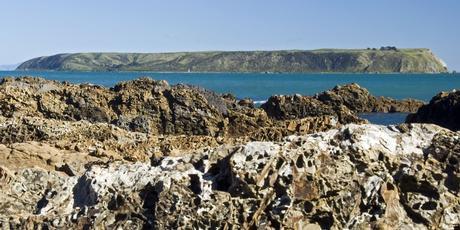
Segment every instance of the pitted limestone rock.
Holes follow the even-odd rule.
[[[460,199],[459,190],[458,164],[455,160],[458,154],[458,134],[434,125],[417,125],[383,126],[373,125],[347,125],[342,128],[301,136],[290,136],[279,142],[251,142],[240,145],[223,145],[197,153],[157,158],[148,163],[132,163],[121,161],[94,162],[86,166],[85,172],[73,176],[63,172],[31,167],[20,169],[2,166],[0,172],[2,226],[64,228],[127,228],[131,229],[152,228],[253,228],[315,228],[332,229],[381,228],[392,229],[407,228],[426,229],[437,228],[450,229],[458,227]]]

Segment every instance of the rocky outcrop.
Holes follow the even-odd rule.
[[[199,135],[203,136],[233,138],[250,136],[268,140],[272,137],[262,135],[270,133],[271,136],[279,138],[285,135],[320,131],[352,122],[363,122],[356,115],[343,108],[337,108],[322,104],[318,107],[313,100],[308,101],[307,107],[312,110],[299,116],[290,118],[269,116],[270,112],[259,108],[255,108],[252,102],[246,99],[240,101],[228,96],[222,96],[210,91],[197,87],[185,85],[170,86],[166,81],[156,81],[149,78],[143,78],[132,81],[120,83],[110,89],[98,86],[86,84],[77,85],[46,80],[40,78],[24,77],[22,78],[4,78],[0,84],[0,115],[7,118],[32,117],[73,122],[82,121],[111,124],[129,131],[143,133],[151,135]],[[296,118],[306,118],[301,121]]]
[[[4,78],[0,84],[0,115],[17,125],[5,125],[2,143],[14,143],[22,141],[41,141],[49,139],[49,133],[45,133],[39,126],[29,122],[34,119],[53,127],[63,122],[74,125],[81,121],[86,121],[97,126],[105,125],[108,130],[110,124],[130,132],[142,133],[147,139],[160,135],[175,136],[179,135],[194,136],[201,136],[221,142],[234,142],[234,139],[259,140],[278,140],[287,135],[312,133],[339,127],[344,124],[366,122],[357,116],[358,112],[377,111],[387,112],[413,110],[420,102],[400,101],[384,98],[375,98],[365,89],[355,84],[341,86],[312,97],[296,95],[290,96],[273,96],[260,108],[256,108],[250,99],[237,100],[232,95],[219,95],[206,89],[185,85],[170,86],[166,81],[158,81],[146,78],[120,83],[110,89],[98,86],[86,84],[75,85],[70,83],[53,81],[30,77],[21,78]]]
[[[337,86],[331,90],[326,91],[315,96],[319,100],[326,104],[335,106],[344,105],[352,111],[357,113],[370,112],[385,112],[383,113],[402,112],[411,113],[416,111],[424,104],[422,101],[411,99],[397,100],[386,97],[376,97],[370,94],[368,90],[359,86],[360,85],[354,83],[342,86]]]
[[[431,99],[430,103],[426,105],[421,107],[415,114],[411,114],[407,117],[406,122],[411,123],[431,123],[439,125],[450,129],[455,131],[460,130],[460,91],[455,91],[451,92],[442,92],[437,95]]]
[[[75,175],[39,167],[25,167],[18,168],[2,166],[0,170],[0,225],[16,228],[126,228],[130,229],[153,228],[159,229],[188,227],[195,228],[258,228],[337,229],[376,228],[393,229],[406,228],[429,229],[453,229],[459,227],[460,191],[458,166],[459,134],[436,126],[419,124],[384,127],[375,125],[353,125],[309,135],[288,137],[281,142],[251,142],[240,145],[226,145],[206,150],[200,153],[163,157],[147,163],[131,163],[116,161],[88,165],[83,172],[75,171]]]
[[[223,143],[223,139],[220,139],[207,136],[167,135],[158,136],[139,132],[131,132],[120,128],[110,124],[100,123],[91,123],[87,121],[64,121],[34,117],[12,118],[8,118],[0,117],[0,143],[8,147],[23,143],[37,143],[53,147],[53,151],[63,151],[76,154],[86,153],[99,159],[112,160],[145,161],[155,156],[168,155],[174,154],[175,151],[198,151],[203,148],[216,146]],[[237,140],[225,139],[225,142],[232,143]],[[34,151],[25,151],[26,155]],[[45,157],[43,161],[48,160]]]
[[[369,91],[354,83],[342,86],[337,86],[331,90],[312,96],[303,96],[299,95],[287,96],[271,96],[266,103],[260,106],[267,112],[268,116],[277,119],[294,119],[315,116],[328,115],[337,117],[340,122],[345,124],[350,123],[355,123],[359,122],[359,118],[355,117],[357,113],[372,112],[382,112],[386,113],[399,112],[414,112],[423,105],[422,101],[412,99],[400,100],[400,101],[384,97],[376,97],[371,95]]]
[[[72,121],[86,120],[92,122],[112,123],[130,130],[156,134],[183,134],[216,135],[220,129],[222,118],[226,111],[225,104],[220,97],[211,92],[197,88],[180,85],[171,87],[164,81],[156,81],[146,78],[119,84],[110,90],[99,86],[83,84],[75,85],[36,78],[26,78],[4,79],[0,88],[0,95],[1,99],[0,110],[1,115],[8,117],[30,116]]]
[[[5,145],[5,153],[15,149],[14,145],[26,143],[37,143],[28,146],[33,146],[39,143],[51,148],[51,152],[67,152],[71,154],[86,153],[105,162],[111,160],[146,161],[155,157],[167,155],[171,156],[186,151],[197,152],[209,147],[214,147],[224,143],[231,144],[254,140],[280,140],[287,135],[312,133],[338,127],[345,123],[339,121],[334,114],[313,114],[309,117],[305,116],[301,119],[271,119],[263,109],[255,108],[248,100],[240,101],[229,95],[222,96],[198,87],[184,85],[170,86],[166,81],[157,81],[147,78],[121,83],[110,89],[87,84],[78,85],[29,77],[21,78],[4,78],[0,84],[0,143]],[[25,157],[25,160],[49,167],[61,167],[65,159],[61,160],[50,160],[46,157],[42,159]],[[27,147],[23,155],[36,155],[33,151],[33,147]],[[89,163],[83,160],[80,165]]]
[[[377,102],[372,111],[373,112],[394,113],[412,113],[416,112],[419,108],[425,104],[424,102],[419,100],[411,99],[396,100],[391,98],[385,97],[377,97]]]
[[[307,117],[323,116],[326,115],[338,117],[338,121],[345,123],[355,122],[355,123],[361,120],[355,116],[357,115],[351,111],[345,106],[339,104],[337,105],[329,105],[322,102],[313,97],[297,95],[291,96],[271,96],[266,102],[260,106],[267,112],[267,115],[275,119],[283,120],[304,118]]]
[[[367,124],[355,114],[365,111],[405,110],[415,105],[411,101],[402,102],[374,97],[357,85],[345,85],[315,96],[273,96],[260,108],[255,108],[251,99],[237,100],[233,95],[219,95],[201,88],[185,85],[170,86],[167,82],[145,78],[121,83],[110,89],[87,84],[79,85],[26,77],[17,79],[7,78],[0,83],[0,227],[14,229],[148,229],[205,228],[328,229],[385,228],[454,229],[459,227],[460,217],[459,133],[429,124],[407,124],[387,127]]]

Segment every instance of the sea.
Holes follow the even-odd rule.
[[[165,80],[172,84],[188,84],[200,86],[221,93],[233,93],[238,99],[251,98],[259,105],[263,103],[272,95],[287,95],[291,94],[312,95],[332,88],[337,85],[343,85],[351,83],[356,83],[368,89],[373,95],[391,97],[397,99],[413,98],[428,102],[433,96],[442,91],[460,90],[460,74],[354,74],[342,73],[338,74],[332,73],[192,73],[148,72],[75,72],[53,71],[0,71],[0,77],[11,76],[15,77],[24,76],[37,76],[52,80],[65,81],[73,83],[88,83],[110,87],[121,81],[125,81],[143,77],[149,77],[159,80]],[[403,123],[407,114],[402,113],[394,113],[390,114],[380,113],[367,113],[360,116],[376,124],[387,125]]]

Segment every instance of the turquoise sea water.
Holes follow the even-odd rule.
[[[66,72],[44,71],[0,71],[0,77],[11,76],[39,76],[48,79],[78,83],[90,83],[110,87],[121,81],[131,80],[143,76],[147,76],[157,79],[166,80],[171,84],[183,83],[197,85],[213,90],[219,93],[231,93],[240,98],[251,98],[256,101],[264,101],[270,96],[276,94],[292,94],[313,95],[336,86],[354,82],[368,89],[373,95],[392,97],[396,99],[413,98],[428,102],[434,95],[441,91],[449,91],[453,89],[460,89],[460,74],[335,74],[273,74],[251,73],[170,73],[148,72]],[[378,115],[377,119],[371,114],[365,117],[376,123],[383,124],[389,124],[401,122],[404,116],[396,114]]]
[[[362,118],[367,119],[370,123],[384,125],[390,125],[402,123],[404,122],[406,117],[407,117],[408,113],[390,113],[392,114],[386,113],[362,113],[358,115]]]

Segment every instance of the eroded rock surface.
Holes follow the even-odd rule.
[[[85,120],[94,123],[104,123],[111,124],[129,131],[144,133],[151,135],[197,135],[215,137],[247,137],[249,132],[264,140],[272,138],[264,135],[267,129],[272,129],[275,137],[287,135],[275,130],[289,125],[293,129],[291,123],[301,123],[302,132],[312,132],[321,131],[347,123],[362,121],[355,116],[351,114],[349,120],[337,119],[337,113],[310,113],[307,120],[301,121],[294,119],[278,119],[267,116],[266,112],[259,108],[255,108],[251,101],[246,99],[239,101],[232,97],[219,95],[211,91],[197,87],[185,85],[170,86],[166,81],[156,81],[149,78],[141,78],[136,80],[120,83],[109,89],[95,85],[83,84],[78,85],[29,77],[20,78],[4,78],[0,84],[0,116],[11,118],[33,117],[73,122]],[[294,131],[286,134],[294,134]]]
[[[281,120],[295,119],[299,119],[307,117],[323,116],[326,115],[338,117],[338,120],[343,123],[358,122],[361,120],[355,116],[357,115],[351,111],[345,106],[341,104],[333,105],[326,104],[322,102],[313,97],[297,95],[292,96],[273,96],[268,99],[268,101],[261,106],[267,113],[270,117]]]
[[[407,117],[406,122],[411,123],[433,123],[450,129],[455,131],[460,130],[460,91],[455,91],[453,92],[442,92],[437,95],[431,99],[430,103],[426,105],[421,107],[415,114],[412,114]]]
[[[359,86],[359,85],[354,83],[342,86],[337,86],[332,89],[319,94],[315,97],[319,100],[327,104],[336,106],[343,105],[347,107],[352,111],[357,113],[368,112],[386,112],[384,113],[393,112],[414,112],[424,104],[422,101],[411,99],[400,100],[384,97],[376,97],[370,94],[368,90]]]
[[[39,167],[14,168],[0,167],[2,194],[0,220],[3,226],[17,226],[60,228],[77,228],[94,227],[138,229],[145,228],[274,228],[324,228],[341,229],[345,228],[428,229],[451,229],[459,227],[460,220],[459,175],[458,166],[459,134],[433,125],[403,125],[399,126],[353,125],[309,135],[287,137],[281,142],[251,142],[240,145],[225,145],[207,150],[197,154],[186,154],[176,157],[163,157],[149,163],[115,161],[87,166],[84,172],[74,176],[62,172],[43,169]]]
[[[254,108],[252,100],[244,99],[239,101],[228,95],[219,95],[211,91],[197,87],[185,85],[177,85],[171,86],[165,81],[158,81],[146,78],[120,83],[109,89],[95,85],[85,84],[78,85],[30,77],[4,78],[0,84],[0,115],[8,118],[17,117],[37,117],[67,121],[79,121],[84,120],[93,123],[109,123],[127,130],[155,135],[202,135],[214,137],[241,137],[244,129],[244,137],[249,132],[260,137],[266,130],[275,127],[284,128],[289,123],[296,122],[300,118],[309,118],[307,124],[301,129],[310,133],[327,129],[317,129],[305,130],[306,127],[322,127],[331,126],[332,122],[327,123],[332,118],[336,121],[334,127],[338,127],[342,124],[365,122],[356,115],[360,112],[410,112],[419,107],[421,102],[411,100],[401,101],[385,98],[375,98],[365,89],[355,84],[338,87],[313,97],[295,95],[291,96],[272,96],[262,108]],[[262,137],[264,141],[271,137]],[[275,134],[279,136],[285,134]]]
[[[198,87],[183,85],[170,86],[167,82],[146,78],[120,83],[111,89],[87,84],[78,85],[29,77],[3,79],[0,85],[0,227],[14,229],[184,229],[196,228],[253,229],[363,229],[371,228],[394,229],[454,229],[460,227],[459,173],[460,134],[435,125],[409,124],[388,127],[365,124],[356,113],[375,111],[387,112],[408,111],[420,105],[417,101],[400,101],[374,97],[366,90],[354,84],[338,87],[315,96],[272,96],[262,108],[256,108],[250,99],[237,100],[233,95],[220,95]]]

